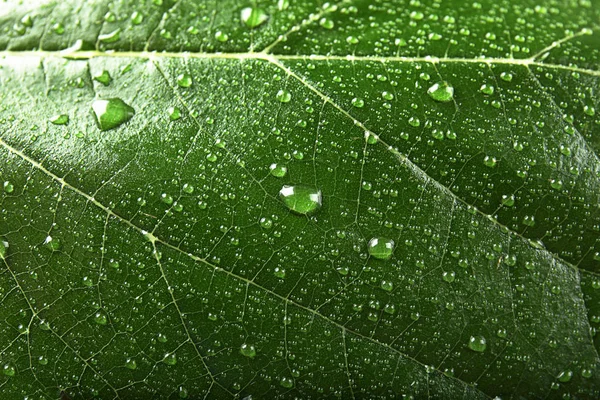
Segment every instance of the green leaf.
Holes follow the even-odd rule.
[[[600,113],[600,8],[595,0],[442,2],[349,0],[323,4],[317,1],[200,1],[96,2],[8,0],[0,11],[0,169],[0,300],[0,391],[5,399],[62,398],[410,398],[599,398],[600,390],[597,326],[600,322]]]

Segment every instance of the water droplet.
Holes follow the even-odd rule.
[[[287,173],[287,167],[284,165],[274,163],[272,164],[271,164],[269,168],[270,170],[270,174],[275,177],[281,178],[285,176]]]
[[[64,34],[65,30],[64,26],[62,23],[58,22],[58,23],[53,24],[51,28],[56,34],[60,35]]]
[[[131,16],[130,18],[133,25],[139,25],[143,22],[144,18],[143,14],[139,13],[138,11],[134,11]]]
[[[484,159],[484,165],[488,167],[492,168],[496,166],[497,162],[496,158],[491,156],[485,156]]]
[[[368,253],[373,257],[378,259],[385,260],[391,258],[394,250],[395,244],[393,240],[387,238],[381,237],[377,237],[371,239],[368,244]]]
[[[105,131],[118,127],[131,119],[135,113],[134,109],[119,98],[110,98],[112,99],[96,100],[91,104],[100,130]]]
[[[166,343],[168,340],[165,334],[161,333],[158,333],[157,338],[158,341],[162,343]]]
[[[221,31],[217,31],[215,34],[215,39],[220,42],[224,42],[228,41],[229,37],[228,34],[225,33]]]
[[[503,72],[500,74],[500,78],[503,80],[507,82],[511,82],[513,78],[513,75],[509,72]]]
[[[168,353],[164,355],[163,362],[168,365],[173,366],[177,364],[177,358],[175,353]]]
[[[5,363],[2,370],[4,375],[9,377],[13,377],[16,373],[16,369],[14,365],[11,363]]]
[[[269,218],[264,217],[259,220],[259,222],[260,226],[264,229],[271,229],[273,225],[273,221]]]
[[[171,121],[175,121],[181,118],[181,110],[177,107],[169,107],[167,110],[167,112]]]
[[[335,25],[333,20],[326,18],[321,18],[319,22],[319,25],[324,28],[327,29],[332,29],[334,26]]]
[[[479,352],[481,353],[485,351],[487,346],[485,337],[481,336],[471,336],[469,340],[468,346],[472,351]]]
[[[94,322],[100,325],[106,325],[108,321],[108,319],[105,313],[100,311],[96,313],[94,317]]]
[[[61,247],[61,243],[59,239],[53,238],[51,236],[47,236],[44,242],[44,246],[50,250],[53,251],[58,251]]]
[[[284,185],[280,191],[279,196],[287,207],[292,211],[296,213],[305,215],[314,213],[320,209],[322,205],[322,195],[321,191],[312,187],[304,185],[292,185],[294,186]]]
[[[285,269],[284,269],[280,267],[276,267],[274,270],[274,276],[278,277],[276,278],[284,279],[286,274]]]
[[[8,243],[0,239],[0,259],[5,259],[7,252],[8,247]]]
[[[493,95],[495,90],[494,86],[489,85],[487,84],[483,84],[480,88],[480,92],[487,95]]]
[[[120,38],[121,29],[119,28],[109,33],[100,35],[98,37],[98,41],[102,42],[103,43],[112,43],[117,42]]]
[[[451,283],[455,281],[455,272],[451,271],[449,272],[443,272],[442,276],[443,280],[449,283]]]
[[[240,348],[240,353],[244,356],[250,358],[254,358],[256,355],[255,345],[244,344],[246,343],[242,344]]]
[[[38,363],[43,366],[48,364],[49,361],[47,357],[42,355],[38,357]]]
[[[439,102],[447,102],[452,101],[454,93],[454,88],[446,82],[438,82],[429,88],[427,92],[432,99]]]
[[[280,385],[285,388],[290,389],[294,387],[294,382],[292,378],[288,377],[284,377],[280,379]]]
[[[92,78],[105,86],[107,86],[111,83],[112,79],[108,71],[104,70],[99,74],[93,77],[95,78]]]
[[[131,370],[135,370],[137,368],[137,364],[135,360],[130,358],[128,358],[125,362],[125,367]]]
[[[557,379],[561,382],[565,383],[570,381],[571,380],[573,376],[573,372],[570,370],[564,370],[566,371],[562,371],[557,377]]]
[[[384,290],[389,292],[393,290],[394,287],[393,282],[389,281],[383,280],[380,285],[380,287]]]
[[[69,116],[65,114],[58,114],[60,115],[56,115],[50,118],[50,122],[55,125],[66,125],[69,121]]]
[[[247,27],[251,28],[255,28],[259,26],[268,20],[269,16],[264,9],[256,7],[247,7],[241,10],[241,20]]]
[[[178,86],[182,87],[183,88],[188,88],[193,84],[193,80],[191,76],[191,75],[184,73],[177,76],[176,79]]]
[[[279,90],[276,95],[276,99],[280,102],[282,103],[286,103],[290,102],[291,98],[292,97],[290,92],[288,90],[282,89],[284,90]]]
[[[13,193],[14,189],[14,185],[9,181],[5,181],[3,184],[3,186],[4,192],[8,194]]]
[[[364,105],[365,104],[363,99],[359,98],[353,98],[351,101],[352,106],[356,107],[357,108],[362,108]]]

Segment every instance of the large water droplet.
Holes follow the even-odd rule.
[[[432,99],[439,102],[447,102],[452,101],[454,93],[454,88],[446,82],[438,82],[429,88],[427,92]]]
[[[103,132],[117,127],[130,120],[135,115],[135,110],[119,98],[111,98],[113,99],[96,100],[91,104],[99,127]]]
[[[266,22],[269,17],[265,10],[261,8],[253,7],[247,7],[241,10],[241,20],[246,26],[250,28],[254,28]]]
[[[279,193],[280,197],[288,208],[292,211],[299,214],[312,214],[322,207],[322,195],[321,191],[312,187],[304,185],[292,185],[294,186],[284,185]]]
[[[385,260],[391,258],[394,250],[395,244],[393,240],[388,238],[381,237],[377,237],[371,239],[368,244],[368,251],[371,256],[378,259]]]

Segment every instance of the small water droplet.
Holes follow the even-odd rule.
[[[294,387],[294,381],[292,378],[288,377],[282,377],[280,380],[280,385],[285,388],[290,389]]]
[[[256,7],[247,7],[241,10],[241,21],[249,28],[253,29],[259,26],[268,20],[269,16],[264,9]]]
[[[99,74],[95,76],[94,75],[94,79],[105,86],[107,86],[111,83],[112,79],[108,71],[104,70]]]
[[[287,173],[287,167],[284,165],[274,163],[272,164],[271,164],[269,168],[270,170],[270,174],[275,177],[281,178],[285,176]]]
[[[167,112],[171,121],[175,121],[181,118],[181,110],[177,107],[169,107],[167,110]]]
[[[312,187],[305,185],[292,185],[294,186],[284,185],[280,191],[279,196],[287,207],[292,211],[296,213],[305,215],[312,214],[319,210],[322,205],[322,195],[321,191]]]
[[[60,115],[56,115],[50,118],[50,122],[55,125],[66,125],[69,121],[69,116],[65,114],[58,114]]]
[[[394,250],[395,244],[393,240],[388,238],[380,237],[375,237],[370,240],[367,247],[368,249],[368,253],[373,257],[378,259],[385,260],[391,258]]]
[[[291,101],[291,94],[288,90],[282,89],[277,92],[276,97],[277,100],[282,103],[287,103]]]
[[[489,95],[493,95],[495,90],[494,86],[486,84],[484,84],[480,87],[480,91],[484,94]]]
[[[352,106],[356,107],[357,108],[362,108],[364,105],[365,104],[363,99],[359,98],[353,98],[351,101]]]
[[[427,92],[432,99],[439,102],[448,102],[452,101],[454,94],[454,88],[446,82],[438,82],[429,88]]]
[[[321,18],[319,22],[319,25],[324,28],[327,29],[333,29],[334,25],[335,25],[333,20],[326,18]]]
[[[5,363],[2,369],[4,375],[9,377],[13,377],[16,373],[16,369],[14,365],[11,363]]]
[[[96,100],[91,104],[100,130],[105,131],[118,127],[131,119],[135,113],[134,109],[119,98],[110,98],[112,99]]]
[[[137,368],[137,364],[135,360],[130,358],[128,358],[125,362],[125,367],[131,370],[135,370]]]
[[[481,336],[471,336],[468,343],[468,347],[473,351],[481,353],[485,351],[487,346],[485,337]]]
[[[94,316],[94,322],[100,325],[106,325],[108,321],[108,319],[105,313],[101,311],[98,311]]]
[[[245,343],[241,345],[240,349],[240,353],[244,356],[250,358],[254,358],[256,355],[256,350],[254,345],[251,345]]]
[[[168,365],[173,366],[177,364],[177,358],[175,353],[168,353],[164,355],[163,362]]]
[[[383,280],[380,285],[381,289],[390,292],[392,291],[394,287],[393,282],[389,281]]]
[[[3,188],[5,193],[9,194],[14,192],[14,185],[9,181],[5,181],[3,184]]]
[[[139,25],[143,22],[144,18],[143,14],[139,13],[138,11],[134,11],[131,16],[130,18],[133,25]]]
[[[50,236],[47,236],[44,242],[44,246],[50,250],[53,251],[58,251],[61,247],[61,243],[59,239],[54,238]]]
[[[565,383],[570,381],[571,380],[573,376],[573,372],[570,370],[564,370],[566,371],[562,371],[557,377],[557,379],[561,382]]]
[[[184,73],[177,76],[176,79],[178,86],[182,87],[183,88],[188,88],[193,84],[193,80],[191,76],[191,75]]]
[[[215,34],[215,39],[220,42],[224,42],[228,41],[229,37],[228,34],[225,33],[221,31],[217,31]]]

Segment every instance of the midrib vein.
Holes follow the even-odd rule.
[[[65,188],[69,189],[109,215],[142,235],[155,247],[157,243],[176,252],[183,254],[192,260],[212,269],[217,272],[223,273],[235,279],[243,282],[265,292],[270,295],[318,317],[342,330],[366,341],[382,347],[389,350],[397,355],[413,362],[426,369],[431,367],[391,346],[385,343],[356,331],[348,328],[343,324],[332,319],[309,307],[296,302],[288,297],[282,295],[258,284],[254,280],[248,279],[211,263],[204,258],[198,256],[192,253],[185,251],[163,239],[143,229],[124,217],[118,214],[86,192],[72,185],[59,176],[55,174],[39,162],[26,155],[24,152],[12,146],[0,138],[0,147],[12,154],[20,158]],[[452,380],[481,394],[491,400],[490,396],[466,382],[458,378],[446,375],[440,370],[436,368],[435,370],[446,379]]]
[[[600,70],[596,70],[567,65],[546,63],[537,60],[533,58],[520,59],[514,58],[470,58],[425,56],[419,57],[393,56],[319,55],[281,55],[263,52],[218,53],[188,52],[110,51],[75,51],[67,50],[55,51],[38,50],[32,51],[0,51],[0,58],[16,58],[27,57],[46,58],[55,57],[76,60],[84,60],[103,57],[112,58],[161,59],[219,59],[228,60],[303,61],[342,61],[354,63],[372,62],[389,63],[421,63],[442,64],[446,63],[467,64],[508,65],[535,67],[557,70],[569,71],[594,76],[600,76]]]

